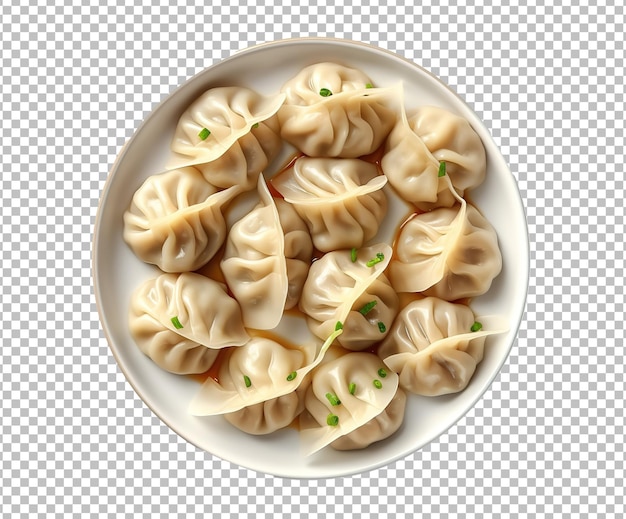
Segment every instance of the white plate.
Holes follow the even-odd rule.
[[[250,48],[210,67],[189,80],[164,100],[146,119],[119,154],[103,191],[95,226],[93,258],[95,293],[103,328],[119,366],[137,393],[161,420],[181,436],[195,445],[223,459],[254,470],[284,477],[311,478],[342,476],[370,470],[405,456],[426,445],[449,428],[471,408],[496,376],[510,351],[523,313],[529,273],[529,245],[524,211],[514,178],[485,127],[471,109],[437,78],[415,64],[384,50],[355,42],[330,39],[296,39],[275,42]],[[305,66],[321,61],[334,61],[364,70],[377,86],[389,86],[401,81],[404,85],[407,107],[432,104],[447,108],[467,118],[482,138],[488,157],[487,179],[472,195],[472,200],[497,230],[505,267],[488,294],[473,301],[471,306],[477,314],[504,314],[510,325],[508,333],[488,338],[485,356],[468,387],[460,394],[438,398],[410,397],[403,426],[393,437],[361,451],[341,452],[328,448],[309,458],[300,457],[297,431],[290,428],[265,437],[251,436],[237,430],[220,417],[197,418],[186,413],[187,404],[200,386],[196,381],[162,371],[138,350],[130,336],[127,323],[128,305],[131,293],[142,280],[156,275],[157,268],[141,263],[122,240],[123,216],[134,192],[148,176],[162,171],[177,121],[189,104],[210,87],[236,85],[250,87],[262,93],[272,93]],[[404,214],[404,209],[398,206],[395,214]]]

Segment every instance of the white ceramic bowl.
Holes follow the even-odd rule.
[[[471,408],[497,375],[514,342],[523,312],[528,284],[529,252],[527,229],[522,203],[514,178],[485,127],[471,109],[444,84],[421,67],[387,51],[372,46],[344,40],[324,39],[295,39],[264,44],[247,49],[202,71],[168,96],[146,119],[121,151],[111,170],[101,198],[94,233],[93,268],[96,299],[104,331],[114,356],[130,384],[155,414],[183,438],[214,455],[247,468],[283,477],[314,478],[342,476],[370,470],[405,456],[431,442],[450,427]],[[187,404],[200,386],[192,379],[165,373],[139,351],[129,334],[127,316],[131,292],[143,280],[156,275],[156,268],[138,260],[122,240],[123,216],[134,192],[148,176],[162,171],[177,121],[188,105],[210,87],[236,85],[250,87],[262,93],[272,93],[305,66],[322,61],[334,61],[363,70],[381,87],[403,82],[407,107],[432,104],[447,108],[467,118],[482,138],[488,157],[487,179],[472,195],[472,201],[496,228],[503,257],[503,270],[486,295],[473,300],[472,307],[477,314],[501,314],[509,321],[509,332],[488,338],[485,356],[468,387],[460,394],[433,398],[410,396],[404,423],[393,437],[360,451],[341,452],[328,448],[309,458],[301,458],[297,431],[289,428],[265,437],[251,436],[237,430],[220,417],[198,418],[187,414]]]

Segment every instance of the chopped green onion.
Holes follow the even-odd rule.
[[[171,318],[171,321],[173,325],[176,329],[182,329],[183,327],[183,326],[180,322],[177,316],[175,316]]]
[[[366,89],[374,88],[373,84],[371,83],[367,83],[365,86]]]
[[[378,373],[381,378],[385,378],[387,375],[387,373],[385,369],[384,368],[380,368],[378,371]]]
[[[252,129],[255,129],[259,127],[259,123],[257,123],[259,122],[255,123],[252,125]]]
[[[343,328],[343,323],[342,325],[341,321],[337,321],[336,325],[335,326],[335,331],[342,330]]]
[[[327,416],[327,425],[332,426],[337,426],[339,422],[339,418],[338,416],[331,413]]]
[[[471,332],[476,332],[482,329],[483,326],[482,323],[475,321],[477,322],[474,322],[470,329]]]
[[[379,380],[375,379],[373,382],[374,387],[378,388],[376,389],[380,389],[382,388],[382,384]]]
[[[198,137],[202,140],[206,140],[211,134],[210,130],[206,128],[204,128],[199,132]]]
[[[378,326],[380,333],[385,333],[386,331],[386,325],[382,322],[378,322]]]
[[[341,404],[341,402],[339,398],[335,395],[331,393],[326,393],[325,397],[326,397],[332,406],[336,406]]]
[[[246,375],[243,376],[245,385],[248,388],[252,386],[250,378]]]
[[[319,94],[323,97],[328,97],[332,95],[332,91],[326,88],[321,88]]]
[[[357,261],[357,250],[356,248],[352,248],[351,251],[351,260],[353,263]]]
[[[438,177],[442,177],[446,175],[446,163],[442,161],[439,165]]]
[[[354,395],[356,390],[356,384],[352,382],[349,385],[349,393],[352,395]]]
[[[297,373],[298,372],[294,371],[290,373],[286,378],[287,381],[292,381],[297,377]]]
[[[365,304],[359,311],[363,316],[367,315],[376,305],[377,304],[377,300],[373,300]]]
[[[384,254],[379,252],[380,253],[377,253],[375,258],[370,259],[366,264],[367,267],[372,267],[377,264],[383,261],[384,259]]]

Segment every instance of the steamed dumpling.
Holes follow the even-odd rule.
[[[209,348],[219,349],[231,346],[240,346],[247,342],[249,337],[243,325],[240,308],[237,302],[227,294],[224,285],[202,275],[193,273],[183,273],[181,274],[163,274],[142,284],[133,295],[132,312],[137,315],[146,314],[169,330],[193,342],[201,344]],[[143,322],[152,327],[151,320],[145,318]],[[141,335],[147,332],[135,329],[135,334]]]
[[[214,363],[220,350],[212,349],[188,339],[169,329],[152,315],[146,313],[145,308],[144,294],[138,290],[131,299],[129,318],[129,326],[131,335],[141,351],[160,367],[169,372],[177,374],[197,374],[206,372]]]
[[[356,159],[336,159],[302,157],[296,160],[292,168],[271,179],[272,184],[287,202],[291,203],[306,223],[310,231],[315,247],[323,252],[349,247],[360,247],[368,240],[375,236],[387,211],[387,198],[382,189],[387,181],[386,177],[379,175],[375,164]]]
[[[296,348],[287,347],[273,340],[262,337],[254,337],[241,347],[228,349],[221,363],[217,381],[211,378],[207,379],[190,404],[189,410],[192,415],[203,416],[233,413],[247,407],[278,398],[296,391],[306,380],[307,375],[322,361],[325,353],[334,341],[342,332],[338,330],[328,337],[323,344],[319,341],[311,342]]]
[[[392,285],[398,292],[420,292],[452,301],[467,297],[480,296],[488,291],[494,278],[500,273],[502,266],[502,259],[495,230],[476,208],[462,200],[460,204],[450,208],[439,208],[427,213],[419,214],[410,220],[403,226],[396,243],[396,253],[390,265],[390,277]]]
[[[278,113],[282,138],[307,155],[314,157],[335,157],[354,158],[372,153],[379,148],[393,126],[396,118],[396,105],[401,94],[397,88],[371,88],[373,82],[361,71],[333,63],[325,62],[306,67],[284,85],[281,91],[286,94],[286,101]]]
[[[302,423],[301,435],[306,456],[323,448],[354,432],[384,412],[397,394],[398,384],[398,376],[387,368],[377,356],[371,353],[351,352],[321,366],[315,370],[305,400],[306,410],[315,421],[312,428],[310,423]],[[397,429],[402,418],[398,421],[396,415],[403,414],[394,409],[393,423],[388,428],[372,426],[366,428],[363,432],[363,437],[353,439],[357,444],[368,444],[386,437]],[[350,442],[346,441],[343,446],[350,448]],[[366,434],[372,433],[371,438]]]
[[[306,316],[309,329],[318,337],[325,337],[341,323],[344,333],[336,340],[340,345],[349,350],[363,350],[384,339],[396,316],[399,306],[399,299],[383,272],[388,264],[393,251],[387,244],[379,244],[358,250],[354,262],[351,249],[329,252],[313,263],[304,286],[299,307]]]
[[[258,175],[280,150],[281,144],[278,133],[279,129],[275,115],[285,98],[284,93],[265,97],[250,89],[242,87],[217,87],[209,90],[199,97],[182,115],[178,123],[171,146],[174,153],[168,164],[168,169],[202,164],[202,171],[208,181],[217,186],[226,187],[237,184],[242,185],[248,184],[252,187]],[[230,170],[233,177],[227,177]]]
[[[398,388],[392,400],[382,412],[360,427],[332,442],[330,446],[337,450],[354,450],[366,448],[373,443],[380,441],[389,437],[395,433],[401,426],[404,418],[407,399],[406,393],[400,388]],[[306,412],[301,416],[300,425],[304,429],[314,426],[312,420],[314,420],[310,413]]]
[[[234,224],[229,233],[223,258],[221,262],[221,270],[230,289],[241,305],[244,323],[247,327],[259,329],[273,329],[280,321],[285,308],[293,306],[297,301],[306,277],[312,253],[312,242],[304,224],[292,208],[285,207],[287,203],[281,202],[282,219],[275,201],[269,191],[262,175],[258,179],[258,188],[261,201],[251,212]]]
[[[135,193],[130,208],[124,213],[124,239],[134,252],[142,261],[156,265],[165,272],[185,272],[198,269],[210,260],[223,243],[226,236],[226,226],[222,212],[224,207],[238,192],[238,188],[234,187],[221,192],[205,181],[201,174],[195,168],[185,168],[150,176]]]
[[[258,435],[269,434],[290,425],[304,410],[304,398],[310,383],[310,375],[307,375],[303,383],[294,391],[285,395],[252,405],[231,413],[224,414],[224,418],[232,425],[249,434]]]
[[[408,120],[405,112],[392,130],[387,141],[384,155],[381,161],[381,167],[390,183],[404,200],[414,203],[419,209],[428,210],[438,207],[449,207],[457,201],[448,188],[448,180],[462,197],[465,190],[476,187],[483,182],[486,172],[486,155],[481,139],[465,119],[441,108],[426,106],[419,108]],[[439,170],[441,162],[445,162],[445,175],[440,176]]]
[[[458,392],[464,389],[471,379],[479,362],[483,359],[485,340],[486,336],[506,331],[506,327],[500,320],[490,317],[478,317],[481,327],[475,331],[471,331],[477,319],[471,309],[464,305],[451,303],[434,297],[429,297],[410,303],[400,312],[389,334],[377,352],[386,365],[400,375],[400,386],[408,391],[421,395],[434,396]]]

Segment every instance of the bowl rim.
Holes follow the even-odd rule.
[[[181,90],[211,69],[247,54],[251,54],[269,47],[310,44],[337,45],[362,48],[366,50],[388,55],[388,57],[399,60],[425,74],[447,90],[475,116],[475,121],[481,125],[484,132],[503,159],[513,180],[513,184],[517,194],[516,202],[519,206],[524,222],[521,232],[524,236],[524,247],[519,252],[523,255],[522,272],[515,275],[523,274],[524,283],[523,296],[519,302],[519,309],[511,315],[511,321],[515,323],[510,329],[513,339],[508,345],[500,361],[471,402],[456,419],[423,445],[403,450],[390,457],[370,463],[358,469],[325,476],[313,475],[291,476],[245,466],[249,470],[279,478],[308,480],[351,476],[357,474],[364,474],[381,467],[386,466],[417,452],[446,433],[472,410],[488,390],[499,375],[510,354],[513,347],[519,340],[519,331],[524,319],[530,283],[530,236],[526,209],[520,188],[511,170],[509,162],[493,139],[488,127],[467,102],[451,87],[433,73],[418,63],[397,53],[373,44],[345,38],[314,36],[293,37],[259,43],[237,50],[225,58],[216,60],[184,81],[164,96],[150,111],[125,142],[116,156],[109,170],[104,184],[101,190],[93,226],[91,245],[91,273],[95,301],[100,323],[100,327],[118,367],[136,394],[157,418],[180,437],[198,449],[234,466],[240,465],[212,452],[208,452],[184,434],[177,425],[155,410],[157,405],[152,402],[150,397],[139,390],[128,368],[116,351],[104,313],[101,293],[98,281],[98,258],[100,249],[98,239],[101,235],[102,213],[114,178],[131,144],[160,109]]]

